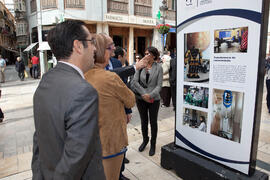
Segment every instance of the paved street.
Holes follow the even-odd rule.
[[[0,101],[0,105],[5,115],[5,119],[0,125],[0,180],[15,180],[31,179],[32,136],[34,131],[32,103],[33,94],[40,80],[36,80],[29,78],[24,81],[20,81],[15,71],[14,66],[9,66],[6,71],[7,83],[1,84],[2,96]],[[140,123],[139,116],[136,108],[133,108],[133,118],[131,122],[128,126],[129,144],[129,149],[127,156],[130,162],[126,167],[124,174],[132,179],[150,180],[154,179],[161,180],[170,180],[179,179],[173,171],[167,171],[160,167],[160,147],[174,141],[174,114],[171,108],[161,108],[159,115],[159,131],[157,143],[157,152],[155,156],[151,157],[148,157],[149,145],[144,152],[139,153],[137,149],[141,142]],[[270,116],[267,111],[265,97],[263,99],[262,116],[257,165],[257,169],[265,172],[270,175]]]

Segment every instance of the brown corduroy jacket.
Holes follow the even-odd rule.
[[[94,67],[94,68],[88,71],[85,75],[86,80],[97,90],[99,98],[99,128],[100,136],[102,147],[102,153],[103,157],[119,153],[122,149],[128,145],[127,128],[127,119],[124,107],[128,108],[132,108],[135,104],[135,96],[133,92],[126,86],[117,74],[103,69],[98,67]]]

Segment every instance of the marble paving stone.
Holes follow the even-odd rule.
[[[17,156],[15,156],[6,158],[0,160],[0,178],[8,176],[12,174],[13,174],[17,173],[18,169],[18,161]]]
[[[23,154],[19,155],[18,156],[18,171],[20,172],[28,170],[31,170],[31,167],[32,153],[30,152],[26,153]]]
[[[259,141],[258,145],[258,149],[259,148],[266,144],[265,142]]]
[[[268,132],[264,130],[260,130],[259,139],[259,140],[263,142],[268,143],[270,144],[270,139],[269,132]]]
[[[127,169],[139,179],[144,180],[151,180],[155,179],[170,180],[175,180],[177,179],[166,171],[168,170],[163,169],[154,163],[150,162],[152,161],[144,157],[139,153],[136,151],[132,149],[129,152],[128,156],[130,160],[131,160],[129,164],[126,165],[126,169]],[[180,179],[180,178],[176,178],[178,179]]]
[[[131,180],[139,180],[137,177],[132,174],[133,173],[128,170],[126,168],[125,171],[124,170],[123,175]]]
[[[263,146],[259,148],[259,150],[265,153],[270,154],[270,144],[267,144],[263,145]]]
[[[259,150],[257,153],[257,159],[258,159],[269,164],[270,167],[270,151],[269,153],[265,153]]]

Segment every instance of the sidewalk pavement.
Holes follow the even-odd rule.
[[[34,80],[29,78],[24,81],[19,81],[16,74],[10,72],[10,80],[3,84],[1,84],[2,96],[0,102],[0,106],[5,114],[5,119],[0,125],[0,180],[20,180],[31,179],[32,175],[31,170],[32,148],[32,140],[34,129],[32,103],[33,94],[40,80]],[[133,180],[150,180],[154,179],[159,180],[173,180],[182,179],[176,176],[175,171],[169,171],[160,167],[160,148],[164,145],[174,141],[174,127],[175,121],[173,111],[169,108],[160,110],[160,116],[163,118],[158,121],[159,130],[158,135],[156,153],[153,157],[148,156],[149,148],[149,144],[143,152],[138,152],[138,148],[142,140],[140,127],[139,123],[130,123],[128,126],[129,145],[128,149],[127,156],[131,163],[126,164],[126,169],[123,174]],[[270,175],[270,115],[267,111],[265,97],[265,89],[264,92],[263,105],[262,112],[261,123],[257,161],[257,169]],[[132,117],[139,118],[138,113]],[[134,122],[140,122],[137,118]],[[9,71],[13,71],[11,67]]]

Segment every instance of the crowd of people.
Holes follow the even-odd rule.
[[[33,179],[105,179],[110,180],[129,179],[122,174],[129,160],[125,158],[128,145],[127,125],[132,119],[132,108],[136,103],[140,116],[143,139],[142,143],[138,148],[140,152],[144,150],[149,141],[148,132],[148,119],[150,120],[151,134],[149,157],[155,155],[157,134],[158,130],[157,120],[161,97],[160,93],[163,87],[168,87],[168,76],[171,72],[170,64],[166,55],[162,58],[164,66],[158,61],[160,57],[159,51],[154,47],[148,47],[145,51],[145,57],[136,56],[136,62],[130,66],[127,60],[127,51],[121,47],[116,47],[111,37],[105,34],[91,34],[83,22],[75,20],[68,20],[52,28],[48,34],[48,42],[54,55],[58,61],[57,65],[48,72],[44,74],[34,95],[34,113],[35,131],[33,141],[33,152],[32,165]],[[32,57],[33,69],[33,75],[35,75],[35,64]],[[163,86],[163,79],[166,75],[167,83]],[[169,106],[166,100],[165,105]]]

